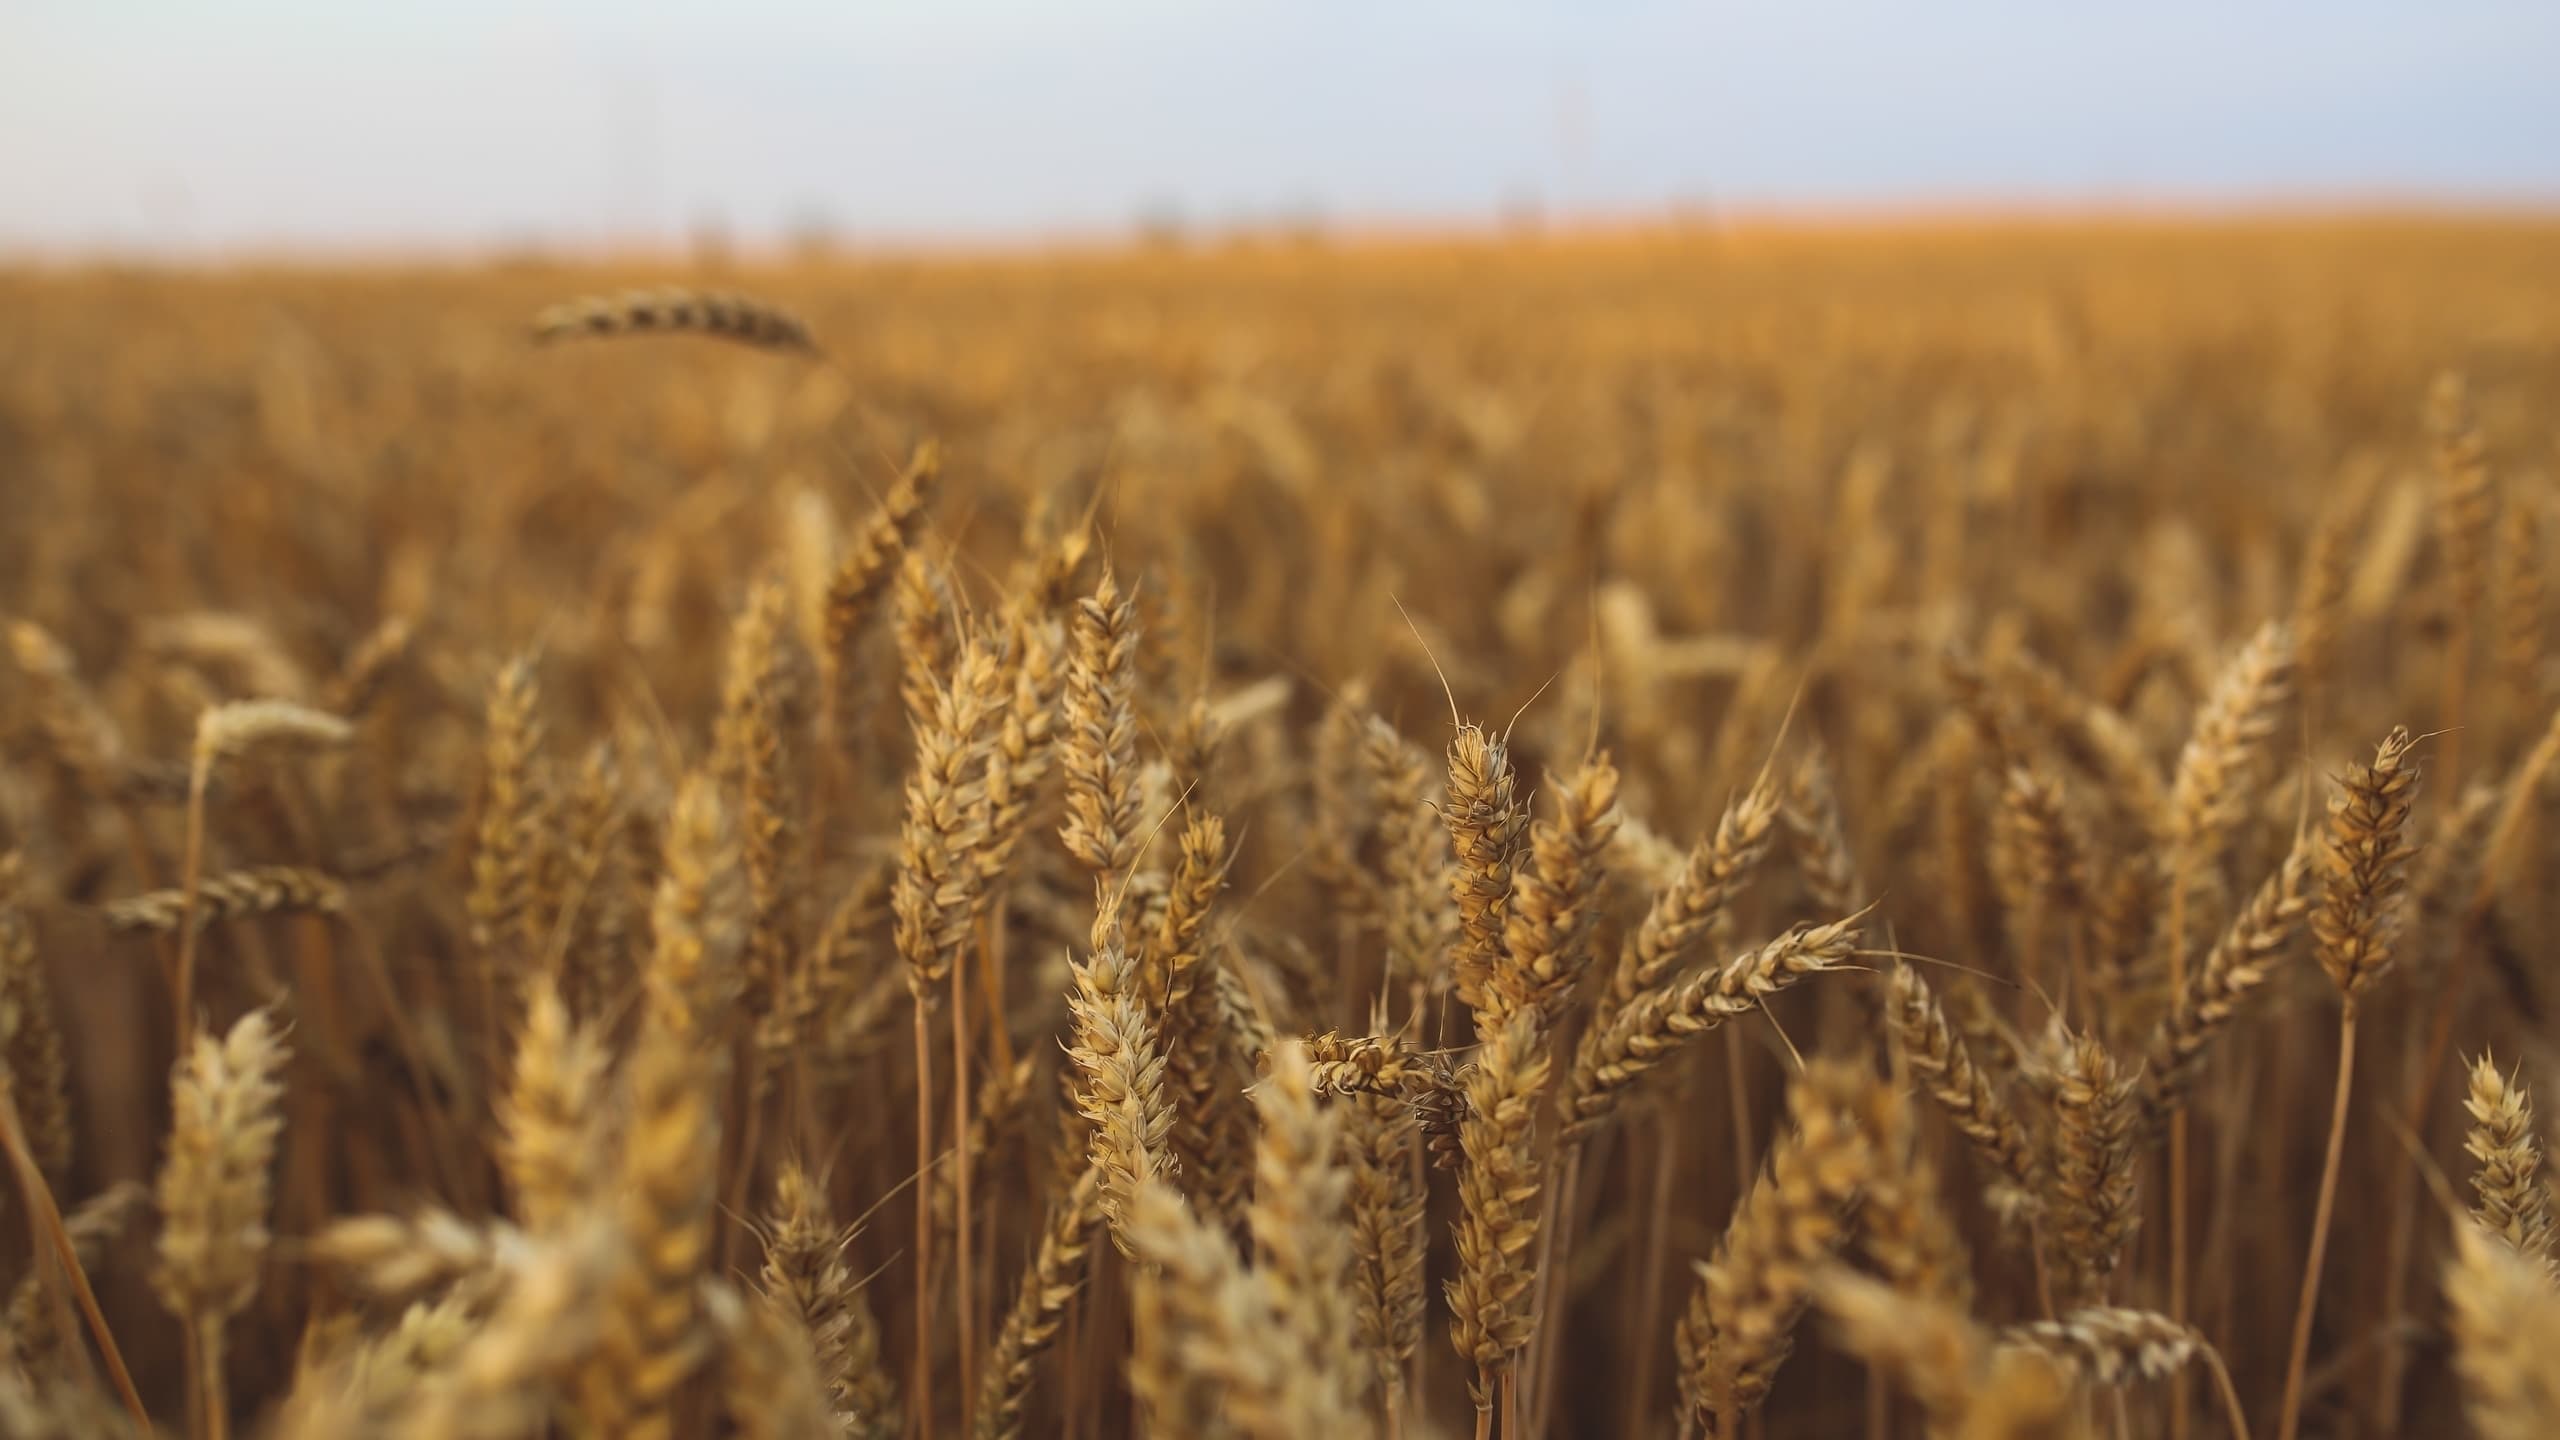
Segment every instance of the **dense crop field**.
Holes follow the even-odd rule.
[[[2536,1090],[2560,1075],[2560,685],[2545,576],[2560,529],[2560,228],[2536,222],[2314,222],[1646,235],[636,270],[65,272],[0,278],[0,1008],[7,1354],[0,1436],[253,1436],[2101,1436],[2560,1435],[2560,1300]],[[749,334],[533,335],[546,305],[664,283],[754,297]]]

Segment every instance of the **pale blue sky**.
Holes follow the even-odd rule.
[[[450,0],[434,5],[273,0],[0,0],[0,250],[144,249],[185,252],[674,239],[708,216],[755,240],[817,212],[874,241],[1005,240],[1116,230],[1151,209],[1210,224],[1314,213],[1337,220],[1474,224],[1531,201],[1553,216],[1643,214],[1686,203],[1741,209],[1989,202],[2035,205],[2392,198],[2560,205],[2560,4],[2552,0],[2154,0],[2147,4],[1979,3],[1335,0],[1226,4],[1164,0],[944,0],[936,5],[744,0],[715,8],[583,0]]]

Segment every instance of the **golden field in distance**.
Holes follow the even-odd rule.
[[[1789,228],[657,268],[62,270],[0,276],[0,1046],[8,1303],[0,1435],[262,1436],[2203,1436],[2560,1435],[2560,1311],[2541,1118],[2557,1072],[2560,695],[2545,574],[2560,525],[2560,222],[2377,218]],[[688,318],[747,333],[533,336],[546,307],[644,286],[750,297]]]

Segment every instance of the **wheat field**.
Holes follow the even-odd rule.
[[[1699,230],[754,264],[0,274],[0,1105],[3,1436],[370,1437],[2097,1437],[2560,1436],[2560,1299],[2539,1094],[2559,1080],[2560,685],[2545,576],[2560,520],[2560,226],[2379,218]]]

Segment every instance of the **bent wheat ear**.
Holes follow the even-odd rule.
[[[348,892],[339,879],[316,870],[291,866],[261,866],[204,877],[199,886],[196,922],[200,926],[226,919],[279,914],[342,915]],[[167,888],[110,902],[102,912],[110,930],[140,933],[175,933],[184,922],[186,899],[184,890]]]
[[[693,333],[725,339],[759,349],[813,351],[817,348],[808,325],[800,317],[776,305],[733,294],[669,289],[628,291],[615,296],[582,298],[549,307],[536,314],[530,331],[536,343],[550,343],[578,337],[609,337],[664,333]]]

